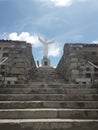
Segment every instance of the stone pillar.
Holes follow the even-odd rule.
[[[42,62],[42,67],[50,67],[50,60],[47,58],[43,57]]]

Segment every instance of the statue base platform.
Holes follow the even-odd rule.
[[[44,57],[42,60],[42,67],[50,67],[50,60],[48,58]]]

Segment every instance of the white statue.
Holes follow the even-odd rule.
[[[44,47],[43,57],[47,58],[48,56],[48,45],[54,43],[56,41],[49,41],[46,39],[44,39],[44,40],[39,37],[38,38],[41,43],[43,43]]]

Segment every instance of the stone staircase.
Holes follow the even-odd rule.
[[[66,84],[62,81],[64,80],[59,79],[55,72],[52,71],[52,74],[47,72],[46,74],[46,72],[41,75],[40,71],[44,71],[40,69],[36,74],[40,73],[35,79],[34,78],[28,83],[30,84],[20,85],[8,85],[5,87],[0,87],[0,130],[98,130],[98,88],[94,88],[90,86],[84,85],[80,85],[82,86],[71,84],[72,85]],[[52,75],[50,80],[50,77],[48,81],[48,76]],[[54,80],[53,77],[54,77],[56,78]]]
[[[57,82],[55,81],[61,82],[65,82],[64,79],[61,78],[58,74],[55,68],[51,67],[42,67],[44,68],[40,67],[39,67],[32,77],[32,81],[39,82]]]

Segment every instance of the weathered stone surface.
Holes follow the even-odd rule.
[[[98,66],[98,60],[97,62],[98,56],[98,45],[96,44],[85,44],[77,43],[79,44],[75,43],[77,44],[70,43],[68,44],[66,43],[63,50],[64,50],[63,55],[60,61],[57,66],[57,70],[60,75],[66,80],[66,82],[70,83],[74,83],[91,84],[95,84],[98,78],[98,69],[91,65],[88,61],[89,61],[94,64]],[[81,78],[81,80],[81,82],[77,82],[77,78]],[[89,78],[90,80],[90,82],[86,81],[86,78]],[[83,79],[85,79],[85,81],[82,80]]]
[[[27,43],[23,41],[18,41],[4,40],[0,40],[0,47],[3,49],[0,49],[1,58],[8,57],[7,63],[6,61],[3,65],[0,66],[0,69],[1,67],[0,71],[2,75],[2,77],[17,77],[17,83],[23,83],[28,81],[32,75],[36,70],[36,65],[34,59],[32,55],[32,48],[31,44]],[[5,66],[5,68],[3,67],[2,66]],[[7,82],[10,83],[10,82],[11,81]]]
[[[86,120],[88,121],[84,120],[70,120],[66,119],[68,120],[63,119],[65,120],[61,119],[42,119],[32,120],[28,119],[30,120],[0,120],[1,124],[0,122],[0,128],[3,128],[3,130],[13,130],[11,129],[16,130],[33,130],[31,129],[36,130],[98,130],[98,120]]]
[[[86,108],[91,109],[98,109],[98,101],[0,101],[0,109],[5,109],[3,108],[10,109],[19,109],[34,108],[64,108],[68,109],[69,107],[69,109],[73,108],[76,109],[81,108],[88,109]]]
[[[69,53],[70,47],[71,46],[67,46],[67,51],[64,51],[64,55],[67,55],[68,57],[62,56],[64,63],[63,62],[59,64],[61,68],[59,68],[55,69],[51,67],[49,68],[43,68],[39,67],[35,73],[36,67],[37,66],[33,66],[32,71],[34,75],[29,71],[29,75],[27,72],[26,65],[30,67],[31,66],[35,64],[31,63],[27,61],[23,55],[25,54],[25,51],[19,50],[20,44],[17,49],[17,47],[11,50],[10,57],[16,56],[14,69],[12,66],[12,70],[16,69],[17,73],[18,68],[20,73],[21,74],[17,75],[19,81],[18,84],[12,85],[1,86],[0,89],[0,130],[98,130],[98,86],[95,87],[90,84],[74,84],[75,77],[81,78],[82,77],[79,77],[80,71],[83,79],[86,71],[89,72],[91,71],[87,68],[90,66],[86,65],[86,69],[85,71],[85,67],[82,63],[84,63],[84,60],[81,54],[79,58],[76,54],[76,50],[80,52],[82,52],[79,50],[82,50],[82,45],[79,45],[78,48],[73,46],[71,49],[71,53]],[[9,71],[11,71],[11,66],[13,65],[12,62],[9,66]],[[31,50],[27,57],[29,60],[29,55],[31,58]],[[29,53],[30,47],[29,43],[27,49]],[[20,72],[22,71],[20,70],[25,71],[25,74]],[[84,50],[87,51],[86,47],[85,45]],[[23,44],[21,44],[21,47],[24,48]],[[29,78],[28,82],[24,83]],[[19,58],[19,54],[23,54],[20,56]],[[91,48],[89,47],[89,48],[91,52]],[[65,78],[64,76],[69,76]],[[69,85],[69,80],[71,81]],[[21,85],[22,81],[23,80],[23,85],[22,83]],[[69,70],[71,70],[70,72],[69,74]],[[69,78],[70,76],[70,79],[66,79]],[[20,60],[22,59],[23,61]],[[81,62],[80,61],[81,58]]]
[[[58,82],[61,83],[65,83],[64,79],[61,78],[58,74],[55,68],[51,67],[39,67],[32,77],[32,80],[30,81],[37,82],[41,82],[39,81],[43,82],[41,81],[46,82],[50,83],[48,82],[54,82],[54,83]]]
[[[74,130],[89,130],[90,123],[91,125],[92,124],[93,126],[94,127],[90,127],[91,130],[97,130],[98,128],[98,98],[97,99],[98,93],[97,88],[93,88],[89,85],[74,85],[76,84],[69,85],[64,83],[60,83],[59,80],[56,83],[52,82],[47,83],[47,78],[46,80],[45,78],[46,82],[32,82],[30,81],[29,85],[7,85],[5,89],[5,87],[0,88],[1,92],[0,93],[0,123],[0,127],[4,130],[12,129],[15,130],[19,129],[20,130],[33,130],[31,129],[38,130]],[[43,76],[45,75],[44,73]]]

